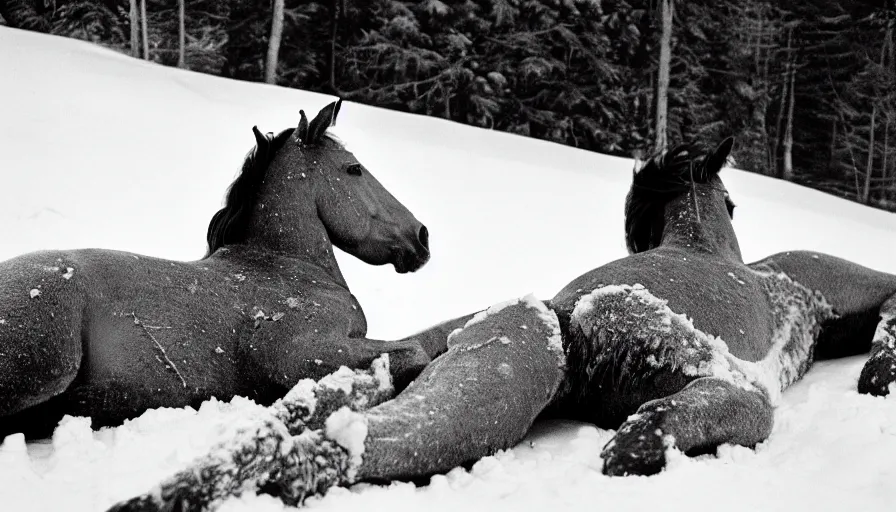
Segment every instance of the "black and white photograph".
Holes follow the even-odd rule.
[[[236,512],[681,511],[890,512],[896,506],[896,2],[888,0],[0,0],[0,510],[12,512]]]

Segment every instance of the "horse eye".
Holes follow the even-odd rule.
[[[361,176],[362,174],[362,165],[358,163],[353,163],[355,164],[351,164],[347,167],[346,172],[351,175],[357,176]]]

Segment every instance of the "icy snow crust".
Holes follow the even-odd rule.
[[[756,362],[742,360],[730,354],[726,341],[698,330],[686,315],[671,311],[666,300],[656,297],[640,284],[603,286],[581,297],[577,302],[571,317],[571,327],[578,328],[594,343],[595,362],[586,368],[591,374],[601,372],[602,365],[618,362],[621,352],[626,362],[620,370],[626,372],[629,366],[645,362],[653,370],[679,371],[690,377],[717,377],[749,390],[760,388],[775,405],[780,401],[782,391],[802,376],[811,364],[815,343],[823,321],[833,316],[831,307],[822,296],[794,282],[783,273],[755,272],[768,296],[775,322],[772,344],[766,357]],[[598,334],[605,328],[609,334]]]
[[[0,91],[5,99],[0,126],[0,223],[3,227],[0,260],[43,248],[103,247],[174,259],[201,258],[208,224],[253,141],[251,126],[271,132],[297,124],[298,110],[317,111],[333,98],[295,90],[226,80],[149,64],[80,42],[0,27]],[[430,229],[433,259],[416,274],[398,276],[389,268],[369,266],[339,252],[337,258],[351,290],[363,305],[373,339],[396,339],[436,323],[529,291],[548,299],[575,276],[626,254],[621,228],[624,198],[631,179],[631,161],[443,121],[346,103],[336,129],[362,163]],[[601,474],[600,450],[615,432],[576,422],[541,422],[518,447],[433,478],[423,488],[404,483],[338,488],[305,504],[311,511],[365,512],[583,510],[752,511],[891,511],[896,500],[896,403],[894,399],[857,395],[856,382],[867,355],[816,364],[780,397],[771,438],[754,450],[723,445],[717,457],[689,458],[673,453],[666,471],[652,478],[608,478]],[[0,446],[0,509],[13,511],[94,512],[146,491],[232,435],[245,418],[258,417],[262,408],[245,398],[206,402],[198,409],[154,409],[118,428],[92,432],[87,419],[67,418],[51,440],[26,444],[21,436],[9,436]],[[735,228],[747,262],[796,247],[829,253],[896,274],[896,216],[758,175],[726,169],[722,178],[739,206]],[[278,499],[249,494],[222,502],[221,512],[271,512],[288,510]],[[13,322],[0,310],[0,322]]]

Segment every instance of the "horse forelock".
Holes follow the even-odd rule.
[[[663,223],[662,218],[665,205],[672,200],[688,191],[696,184],[707,184],[721,169],[707,166],[711,149],[696,143],[679,144],[668,150],[659,153],[650,159],[635,173],[625,204],[625,230],[626,244],[630,254],[641,252],[657,246],[662,236]]]

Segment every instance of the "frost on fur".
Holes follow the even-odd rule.
[[[883,313],[881,317],[876,329],[872,342],[873,352],[884,351],[896,355],[896,313]]]
[[[463,328],[456,329],[448,335],[448,345],[452,346],[452,340],[465,329],[481,322],[507,308],[518,304],[522,304],[537,311],[540,320],[552,330],[547,342],[547,348],[557,357],[560,368],[565,367],[566,358],[562,343],[560,324],[555,313],[545,306],[543,302],[530,293],[525,296],[498,303],[474,315],[471,319],[467,321]]]
[[[755,363],[742,362],[752,374],[754,379],[762,384],[769,392],[772,403],[776,404],[784,390],[804,375],[813,361],[815,347],[823,322],[834,317],[833,309],[823,296],[794,281],[784,273],[768,272],[756,272],[768,297],[774,320],[773,344],[765,358]]]
[[[369,370],[351,370],[344,366],[317,382],[310,379],[304,379],[291,389],[283,398],[276,401],[271,407],[278,419],[286,424],[293,435],[297,435],[306,428],[318,429],[323,427],[323,421],[339,408],[346,406],[352,410],[363,410],[378,404],[392,397],[394,391],[389,370],[389,354],[383,354],[373,361]]]
[[[364,415],[347,407],[342,407],[328,417],[325,423],[325,432],[327,437],[346,449],[351,459],[351,469],[347,476],[350,481],[355,479],[355,470],[360,467],[365,449],[365,443],[368,433],[368,420]]]
[[[664,369],[680,371],[690,377],[716,376],[746,387],[753,385],[736,365],[724,342],[695,328],[692,322],[684,315],[673,312],[667,305],[667,301],[656,297],[640,284],[603,286],[580,298],[571,316],[571,328],[578,330],[595,345],[593,349],[594,356],[586,366],[588,381],[598,369],[614,364],[620,381],[635,378],[637,373],[648,374]]]
[[[725,380],[745,389],[761,388],[775,404],[782,391],[804,373],[811,362],[815,343],[823,321],[832,315],[830,305],[819,295],[794,282],[783,274],[759,273],[758,277],[768,296],[775,323],[773,345],[765,358],[754,363],[732,356],[724,340],[698,330],[689,318],[670,309],[666,300],[656,297],[641,285],[613,285],[601,287],[581,297],[574,308],[571,319],[571,329],[579,332],[590,346],[587,350],[591,354],[578,377],[589,381],[595,374],[609,372],[620,382],[648,377],[660,371],[675,371],[694,378],[711,376]]]
[[[388,369],[388,355],[384,354],[373,362],[369,370],[350,370],[344,367],[316,382],[310,379],[302,380],[262,414],[243,419],[244,424],[237,427],[235,435],[223,442],[145,495],[119,505],[112,510],[138,510],[150,503],[157,507],[174,502],[187,502],[192,510],[200,510],[212,507],[221,499],[256,491],[265,484],[279,486],[285,500],[298,504],[308,496],[337,485],[352,482],[363,453],[366,425],[358,411],[378,404],[392,397],[393,391]]]
[[[871,354],[862,369],[858,383],[858,392],[881,396],[893,394],[896,381],[896,313],[892,312],[892,307],[885,304],[872,341]]]

